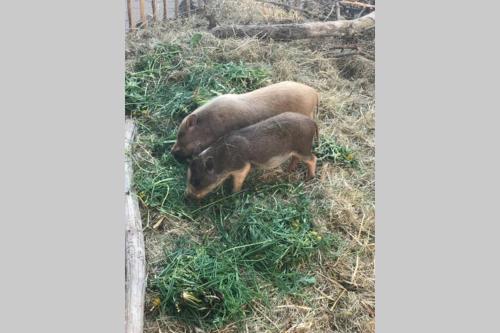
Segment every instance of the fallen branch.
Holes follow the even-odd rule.
[[[360,33],[375,26],[375,11],[360,18],[352,20],[344,20],[324,22],[315,22],[291,24],[257,25],[245,25],[223,26],[214,28],[212,32],[217,38],[245,37],[254,37],[278,40],[291,40],[313,38],[322,37],[352,35]]]
[[[346,7],[349,7],[363,9],[370,9],[374,10],[376,6],[359,2],[351,1],[339,1],[339,4]]]
[[[360,17],[365,13],[366,9],[367,8],[363,8],[360,12],[359,10],[359,13],[355,15],[355,18],[359,18]]]
[[[144,239],[142,229],[142,225],[137,197],[131,186],[133,174],[131,159],[126,155],[125,166],[125,211],[126,215],[125,258],[126,262],[125,269],[125,324],[127,333],[143,333],[144,298],[146,282],[145,267],[145,256]],[[130,149],[135,133],[135,125],[131,119],[126,119],[125,146],[125,153],[130,155]]]
[[[326,17],[326,18],[323,19],[323,21],[327,21],[337,6],[336,2],[334,1],[333,3],[330,11]]]

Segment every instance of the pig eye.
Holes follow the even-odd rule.
[[[208,158],[205,162],[205,166],[206,170],[210,172],[213,171],[214,167],[213,158]]]

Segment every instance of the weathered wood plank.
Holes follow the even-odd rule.
[[[137,197],[132,188],[133,171],[132,166],[132,162],[129,156],[136,129],[132,119],[126,119],[125,144],[125,151],[126,155],[125,164],[125,216],[126,220],[125,251],[125,257],[126,261],[125,270],[125,294],[126,300],[125,324],[127,333],[143,333],[144,309],[144,299],[146,282],[145,255],[144,239],[142,229],[142,224]]]

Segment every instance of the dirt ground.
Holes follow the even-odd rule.
[[[322,199],[312,204],[312,209],[322,213],[315,215],[315,224],[321,230],[339,235],[346,244],[334,262],[319,257],[313,267],[316,283],[307,289],[305,298],[277,297],[271,300],[271,307],[256,306],[252,315],[239,323],[229,323],[213,332],[375,332],[375,180],[374,176],[375,154],[375,106],[374,29],[359,36],[286,42],[266,41],[249,38],[218,40],[207,31],[207,20],[196,16],[189,19],[167,22],[127,36],[126,55],[128,69],[138,55],[160,43],[189,39],[195,33],[201,33],[203,46],[212,57],[223,51],[226,59],[262,64],[270,68],[272,82],[292,80],[310,85],[320,91],[321,99],[317,120],[322,137],[329,137],[352,150],[359,164],[355,170],[327,161],[318,165],[317,178],[306,185],[308,192],[321,194]],[[246,23],[298,22],[312,20],[295,11],[286,11],[277,7],[248,0],[238,1],[216,1],[218,22],[223,24]],[[144,228],[149,274],[154,271],[154,265],[161,260],[164,246],[184,234],[196,234],[197,228],[180,220],[167,218],[158,229]],[[202,332],[201,328],[184,324],[172,317],[151,312],[151,297],[147,294],[145,332]],[[157,223],[155,213],[141,206],[145,226]],[[337,45],[355,45],[361,51],[353,53],[351,49],[339,49]],[[280,169],[261,176],[271,177],[284,172]]]

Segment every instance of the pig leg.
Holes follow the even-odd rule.
[[[247,163],[243,168],[237,171],[232,174],[233,178],[233,192],[238,192],[240,191],[244,181],[246,177],[250,171],[251,167],[251,163]]]
[[[298,164],[300,160],[297,156],[293,155],[292,156],[290,163],[288,167],[288,171],[290,172],[294,171],[297,167]]]
[[[315,177],[315,173],[316,167],[317,158],[315,155],[311,154],[311,156],[306,159],[304,159],[305,164],[306,163],[308,170],[307,178],[313,178]]]

